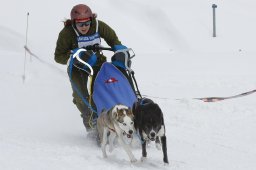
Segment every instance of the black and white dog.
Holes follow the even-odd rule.
[[[143,98],[138,100],[133,106],[133,110],[132,110],[135,117],[134,122],[135,129],[138,131],[142,142],[142,156],[141,160],[143,161],[146,159],[147,155],[146,147],[146,143],[150,141],[155,141],[157,149],[161,150],[161,145],[162,143],[163,159],[163,160],[165,164],[169,164],[168,160],[167,151],[167,143],[165,133],[165,128],[163,114],[159,106],[151,100],[147,98]]]

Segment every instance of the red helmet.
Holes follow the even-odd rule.
[[[71,20],[77,20],[81,21],[86,20],[84,21],[91,19],[93,16],[91,9],[86,5],[82,4],[77,4],[79,5],[74,6],[71,11],[70,16],[71,16]]]

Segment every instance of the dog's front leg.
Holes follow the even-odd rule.
[[[155,144],[157,149],[160,150],[161,150],[162,146],[161,147],[159,136],[157,136],[156,139]]]
[[[141,139],[142,145],[142,155],[141,160],[142,162],[146,160],[147,155],[146,146],[146,142],[143,138]]]
[[[161,137],[162,148],[163,152],[163,160],[165,164],[169,164],[167,153],[167,147],[166,136],[165,135]]]
[[[145,138],[144,140],[145,136],[142,131],[142,129],[139,129],[139,134],[141,139],[142,151],[142,155],[141,160],[142,162],[146,160],[147,155],[146,148],[146,142]]]
[[[121,135],[119,135],[118,140],[121,146],[123,146],[124,150],[125,150],[129,157],[131,162],[136,162],[137,160],[134,156],[130,149],[128,145],[126,145]]]
[[[104,159],[105,158],[107,157],[106,151],[106,147],[108,136],[107,138],[108,129],[109,128],[105,127],[104,126],[103,135],[101,146],[102,151]]]
[[[114,141],[116,137],[116,133],[115,132],[111,132],[110,130],[109,141],[109,152],[112,152],[114,148]]]

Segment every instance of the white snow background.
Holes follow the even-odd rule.
[[[251,170],[256,169],[256,93],[244,97],[212,103],[205,103],[192,98],[201,97],[230,96],[255,89],[256,85],[256,50],[255,46],[256,42],[256,2],[252,0],[163,0],[154,1],[148,0],[88,0],[84,1],[70,0],[46,0],[42,1],[30,0],[10,0],[1,2],[0,11],[0,82],[0,170],[7,170],[86,170],[114,170],[127,169],[144,170],[166,169],[175,170]],[[105,160],[101,151],[94,141],[87,137],[80,114],[72,102],[72,93],[70,83],[66,73],[66,67],[54,62],[54,53],[56,41],[59,33],[63,27],[62,21],[69,16],[70,11],[73,6],[80,3],[84,3],[90,6],[92,10],[98,14],[98,19],[104,21],[114,29],[123,44],[133,49],[136,54],[132,64],[141,93],[148,96],[160,105],[164,114],[168,146],[169,166],[164,166],[162,159],[162,152],[157,150],[152,143],[148,148],[148,158],[146,162],[130,163],[127,155],[119,145]],[[24,48],[26,37],[27,12],[29,12],[28,37],[28,46],[44,63],[27,54],[25,74],[26,78],[23,84],[22,79],[25,55]],[[212,37],[212,3],[217,4],[216,14],[217,38]],[[141,147],[133,147],[133,151],[138,161],[141,156]],[[110,58],[113,53],[105,53]]]

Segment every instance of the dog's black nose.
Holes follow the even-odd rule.
[[[129,130],[129,134],[133,134],[133,130]]]
[[[150,135],[153,139],[155,137],[155,133],[153,132],[151,132]]]

